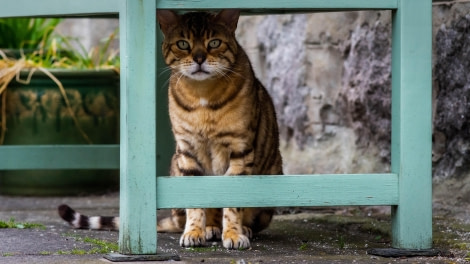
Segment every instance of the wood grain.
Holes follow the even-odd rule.
[[[293,175],[271,176],[209,176],[187,177],[157,177],[157,208],[178,208],[241,207],[324,206],[347,205],[393,205],[398,203],[398,176],[394,174],[332,174],[328,175]]]

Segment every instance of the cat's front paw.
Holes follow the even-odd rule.
[[[197,229],[193,229],[193,230],[183,233],[183,234],[180,239],[180,245],[183,247],[195,247],[202,246],[205,244],[206,238],[205,233],[201,231],[203,230]]]
[[[221,230],[219,227],[215,226],[206,226],[206,240],[209,241],[220,240],[221,238]]]
[[[240,234],[239,233],[232,230],[230,230],[223,233],[222,238],[223,246],[228,249],[246,249],[250,248],[250,243],[249,239],[246,235]]]

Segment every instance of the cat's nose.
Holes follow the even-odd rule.
[[[206,58],[205,54],[199,53],[197,55],[196,53],[193,57],[193,60],[200,65],[206,60]]]

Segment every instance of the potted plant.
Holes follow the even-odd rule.
[[[117,51],[109,49],[114,33],[101,45],[89,51],[85,50],[78,40],[54,34],[54,29],[61,20],[55,19],[28,19],[8,19],[0,20],[0,33],[4,42],[0,42],[0,144],[9,145],[42,144],[119,144],[119,58]],[[116,190],[119,183],[119,172],[115,170],[21,170],[21,171],[0,171],[0,193],[5,194],[38,195],[69,195]]]

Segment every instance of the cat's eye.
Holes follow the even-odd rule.
[[[188,42],[184,40],[180,40],[176,42],[177,45],[179,49],[184,50],[189,50],[190,46]]]
[[[208,45],[210,49],[211,48],[216,48],[220,46],[221,42],[221,40],[217,39],[213,39],[215,40],[211,40]]]

